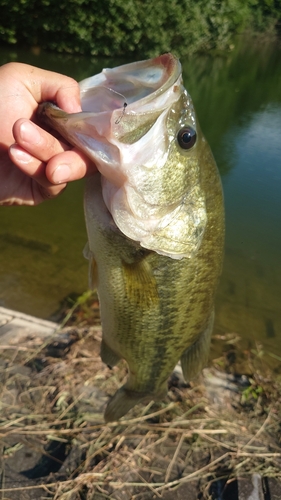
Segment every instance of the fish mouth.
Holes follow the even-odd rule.
[[[90,121],[95,129],[94,135],[98,133],[99,139],[103,136],[102,142],[119,147],[120,143],[127,144],[134,144],[147,133],[163,112],[167,112],[173,103],[179,99],[182,88],[181,65],[178,59],[171,54],[164,54],[153,59],[135,62],[110,69],[106,68],[101,73],[80,82],[80,89],[82,113],[79,117],[90,115]]]
[[[164,54],[153,59],[135,62],[110,69],[106,68],[100,73],[79,82],[82,112],[69,114],[64,112],[51,103],[43,103],[39,109],[39,115],[43,121],[57,130],[63,137],[86,153],[96,164],[101,174],[110,179],[116,184],[120,184],[120,179],[112,172],[105,171],[103,167],[108,165],[117,170],[121,160],[120,146],[136,143],[145,136],[163,112],[167,112],[172,104],[179,99],[181,91],[181,65],[178,59],[171,54]]]
[[[142,112],[157,108],[158,101],[157,96],[162,97],[158,102],[163,104],[165,100],[164,95],[167,90],[175,91],[172,86],[178,80],[181,75],[181,65],[178,59],[171,54],[167,53],[153,59],[141,61],[123,65],[112,69],[106,68],[99,74],[80,82],[82,109],[85,112],[98,113],[119,111],[123,112],[125,107],[127,111],[140,112],[140,106]],[[114,120],[119,119],[115,115]]]

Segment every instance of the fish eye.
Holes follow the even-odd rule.
[[[186,150],[191,148],[195,145],[197,135],[195,130],[191,127],[190,126],[186,126],[179,130],[177,137],[178,143],[181,148]]]

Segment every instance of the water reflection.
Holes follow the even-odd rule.
[[[258,339],[266,343],[275,354],[281,355],[281,310],[280,306],[281,284],[280,248],[281,204],[280,190],[281,180],[281,142],[279,136],[281,132],[281,79],[280,48],[273,43],[258,46],[241,41],[234,51],[217,57],[197,56],[183,62],[185,84],[193,98],[202,128],[210,143],[221,172],[225,195],[227,232],[225,265],[217,300],[216,332],[238,332],[251,341]],[[82,183],[75,183],[58,199],[35,208],[22,207],[10,208],[2,207],[0,223],[0,304],[44,317],[50,316],[57,308],[61,299],[72,292],[82,293],[87,285],[87,264],[81,254],[86,239],[82,207]],[[100,71],[103,66],[114,66],[128,61],[91,60],[80,57],[44,54],[37,55],[14,51],[2,53],[2,63],[11,60],[17,60],[71,75],[79,80]]]
[[[278,265],[280,261],[281,235],[280,229],[281,211],[281,198],[280,194],[281,178],[281,143],[280,139],[281,127],[281,104],[271,104],[263,110],[251,115],[247,122],[238,127],[230,127],[223,139],[228,145],[225,155],[233,154],[235,161],[235,168],[223,179],[228,223],[229,234],[227,238],[228,244],[233,249],[246,250],[252,258],[261,260],[266,264],[270,255],[271,264]]]
[[[0,304],[15,309],[46,318],[53,314],[58,308],[61,300],[68,295],[74,293],[81,293],[87,289],[87,264],[82,254],[83,247],[86,241],[86,234],[83,213],[83,181],[68,185],[67,190],[58,198],[36,207],[1,207],[0,234]]]
[[[280,225],[281,221],[281,199],[280,195],[281,177],[281,143],[280,139],[281,123],[281,105],[276,103],[269,105],[257,112],[250,115],[238,125],[230,127],[224,136],[224,142],[227,146],[222,152],[227,157],[231,154],[235,159],[235,168],[223,178],[226,210],[226,242],[227,246],[224,272],[218,296],[217,326],[223,331],[230,328],[252,339],[262,340],[273,352],[281,352],[281,312],[280,303],[281,281],[281,263],[280,259],[281,239]]]

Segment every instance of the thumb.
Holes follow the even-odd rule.
[[[60,108],[69,113],[81,112],[80,93],[78,82],[72,78],[58,73],[42,69],[25,64],[20,63],[22,67],[23,82],[37,103],[44,101],[55,101]]]

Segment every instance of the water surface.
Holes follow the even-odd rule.
[[[239,333],[253,346],[257,340],[265,344],[269,350],[281,356],[281,309],[280,305],[281,289],[281,195],[281,81],[280,48],[275,43],[259,44],[240,42],[233,51],[217,56],[198,56],[182,61],[185,85],[193,98],[202,128],[211,145],[221,173],[225,196],[226,216],[226,251],[224,268],[217,299],[216,333],[231,332]],[[38,207],[1,207],[0,230],[0,304],[9,307],[46,318],[52,316],[64,298],[72,293],[82,293],[87,287],[87,264],[81,253],[86,239],[82,205],[83,182],[77,182],[69,186],[62,196]],[[100,71],[103,66],[113,66],[130,61],[110,61],[44,54],[35,55],[27,52],[1,50],[0,63],[15,60],[62,72],[79,80]]]

